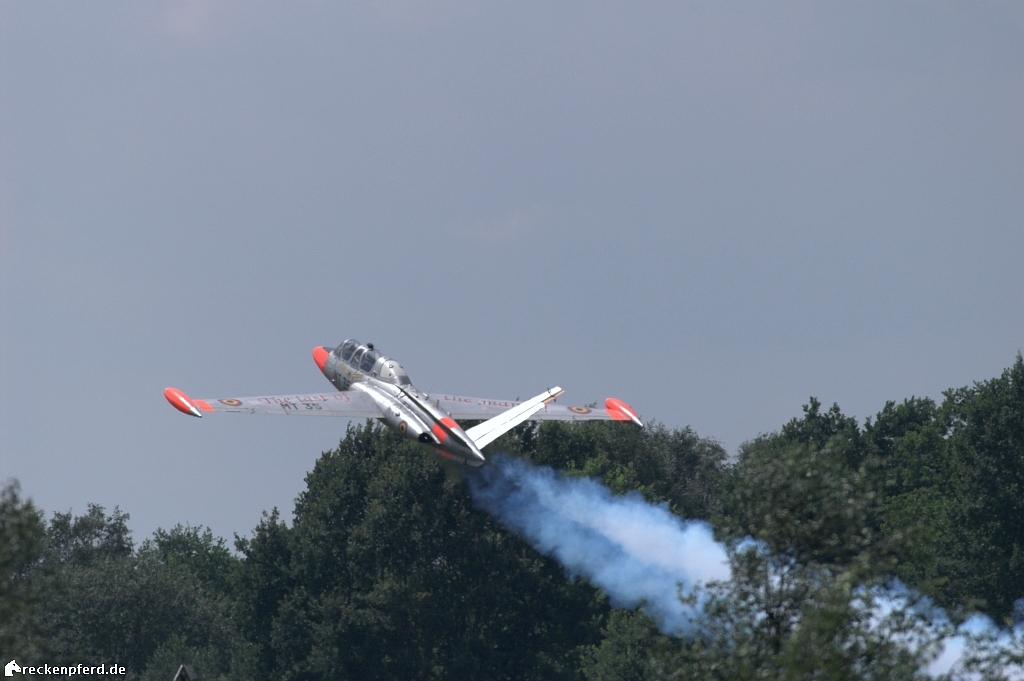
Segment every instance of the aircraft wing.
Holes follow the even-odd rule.
[[[223,411],[232,412],[280,414],[287,415],[336,416],[351,418],[369,417],[378,418],[382,416],[380,410],[370,397],[360,392],[340,392],[309,394],[210,399],[192,399],[176,388],[167,388],[164,392],[165,396],[173,406],[184,413],[200,417],[203,413]]]
[[[624,402],[615,398],[607,398],[605,402],[605,408],[557,405],[549,402],[530,416],[528,420],[602,420],[631,421],[641,426],[643,425],[637,416],[635,410]],[[513,400],[499,400],[449,395],[432,394],[428,400],[447,412],[456,420],[487,420],[523,403]]]

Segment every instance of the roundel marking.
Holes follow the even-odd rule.
[[[231,398],[229,399],[223,399],[217,400],[225,405],[232,406],[239,406],[243,403],[241,401],[236,399]]]
[[[399,430],[402,435],[405,435],[407,430],[407,424],[405,421],[401,421],[399,425]]]
[[[584,407],[569,406],[569,410],[578,414],[587,414],[591,412],[591,409]]]

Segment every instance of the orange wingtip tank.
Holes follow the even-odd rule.
[[[183,413],[198,417],[202,416],[199,410],[206,411],[214,411],[204,400],[193,400],[180,390],[172,387],[167,387],[164,392],[165,397],[170,403],[170,404]]]
[[[327,349],[321,346],[318,346],[313,349],[312,354],[315,362],[320,370],[324,370],[325,363],[329,355],[329,353]]]
[[[612,419],[619,421],[631,421],[642,427],[643,425],[633,408],[624,402],[615,398],[610,397],[605,400],[605,405],[608,412]]]

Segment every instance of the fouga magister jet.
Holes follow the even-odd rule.
[[[332,393],[211,399],[193,399],[174,387],[165,388],[164,396],[180,412],[200,418],[204,412],[217,411],[298,415],[377,418],[404,436],[436,449],[441,457],[478,467],[486,461],[481,449],[509,430],[527,420],[615,420],[643,425],[632,408],[620,400],[608,397],[604,409],[551,404],[565,391],[556,386],[527,401],[498,400],[446,395],[429,395],[416,390],[400,363],[378,353],[372,344],[349,339],[334,349],[316,347],[312,354],[317,366],[339,392]],[[459,426],[456,419],[484,421],[466,430]]]

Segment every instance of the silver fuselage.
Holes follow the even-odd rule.
[[[361,391],[374,401],[384,415],[379,419],[402,436],[436,449],[439,456],[475,466],[483,464],[485,459],[479,448],[451,416],[414,387],[400,364],[393,359],[377,355],[372,346],[349,340],[334,349],[323,348],[328,354],[323,363],[322,372],[339,391]]]

